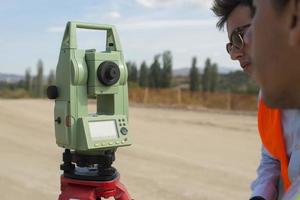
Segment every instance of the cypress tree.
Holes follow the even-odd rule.
[[[131,70],[130,79],[131,77],[130,81],[135,82],[137,83],[138,81],[138,72],[136,63],[132,63],[131,68]]]
[[[149,71],[148,73],[149,70],[147,66],[145,60],[141,65],[140,69],[139,78],[139,86],[142,87],[148,87],[148,75]]]
[[[156,55],[154,58],[154,61],[150,68],[149,77],[149,86],[153,88],[160,88],[161,86],[161,66],[159,62],[160,55]]]
[[[55,83],[55,75],[54,70],[50,70],[50,72],[48,78],[48,83],[49,87],[50,85],[54,85]]]
[[[161,85],[163,88],[167,88],[171,86],[172,76],[172,55],[170,51],[165,51],[163,54],[162,58],[163,60],[163,65],[161,77]]]
[[[199,71],[196,65],[197,65],[197,58],[195,57],[193,57],[192,62],[192,66],[190,70],[189,76],[190,80],[190,90],[194,92],[194,91],[198,91],[200,88],[200,76]]]
[[[44,95],[44,90],[43,75],[43,64],[42,60],[39,60],[37,64],[37,81],[36,79],[37,85],[36,84],[37,92],[37,97],[43,97]]]
[[[31,92],[32,86],[31,73],[30,68],[28,68],[27,70],[26,68],[25,75],[25,88],[30,94]]]
[[[131,82],[137,82],[138,80],[138,72],[136,64],[134,62],[128,61],[127,63],[126,61],[126,65],[128,70],[128,81]]]
[[[202,87],[204,92],[205,92],[209,91],[210,87],[210,83],[211,67],[211,62],[209,58],[207,58],[205,62],[205,64],[202,80]]]
[[[217,86],[218,78],[218,67],[216,63],[215,63],[211,66],[210,75],[210,84],[209,84],[210,86],[209,91],[211,92],[215,92]]]

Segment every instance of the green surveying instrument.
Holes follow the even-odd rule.
[[[60,200],[75,199],[85,200],[107,198],[111,196],[121,200],[125,200],[130,199],[129,195],[125,188],[119,181],[119,174],[116,169],[111,166],[115,158],[115,152],[118,147],[130,145],[128,126],[128,94],[127,79],[128,75],[119,38],[114,26],[108,25],[93,24],[76,22],[68,22],[64,34],[59,57],[56,73],[56,85],[48,87],[47,94],[49,99],[55,99],[54,117],[55,125],[55,133],[57,145],[65,149],[63,156],[64,163],[60,166],[64,173],[61,180],[62,188],[62,192],[59,198]],[[94,49],[83,50],[77,48],[76,29],[88,29],[106,31],[106,50],[102,52],[98,52]],[[88,102],[89,98],[95,98],[97,109],[95,113],[89,113],[88,108]],[[91,187],[86,191],[87,186]]]

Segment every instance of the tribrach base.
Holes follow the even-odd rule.
[[[120,178],[119,176],[113,180],[111,181],[88,181],[66,178],[65,178],[62,174],[61,179],[61,193],[58,200],[101,200],[101,198],[108,198],[113,197],[117,200],[132,200],[124,185],[120,182]]]

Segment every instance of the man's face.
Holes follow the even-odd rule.
[[[232,36],[235,32],[236,35],[236,31],[240,29],[242,31],[240,36],[244,39],[245,34],[249,27],[243,28],[246,25],[250,25],[251,23],[251,11],[250,7],[242,5],[240,5],[235,8],[227,20],[227,32],[230,43],[231,41]],[[251,76],[252,76],[252,64],[250,56],[250,46],[251,48],[250,40],[244,40],[244,47],[240,49],[233,46],[232,45],[228,53],[230,54],[232,60],[238,60],[243,70]]]
[[[293,28],[295,21],[291,10],[292,6],[288,4],[287,8],[282,10],[282,12],[275,9],[273,0],[254,0],[254,5],[256,8],[256,12],[252,24],[252,41],[253,41],[251,57],[252,57],[254,72],[255,76],[261,87],[264,100],[266,101],[269,106],[285,108],[300,107],[300,53],[299,45],[291,44],[291,31]]]

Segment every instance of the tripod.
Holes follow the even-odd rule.
[[[63,163],[60,168],[65,172],[61,177],[61,193],[58,200],[101,200],[101,198],[108,198],[113,197],[117,200],[132,200],[124,185],[120,181],[120,176],[116,169],[111,166],[115,158],[115,152],[111,150],[105,151],[100,155],[81,155],[68,149],[67,148],[63,154]]]

